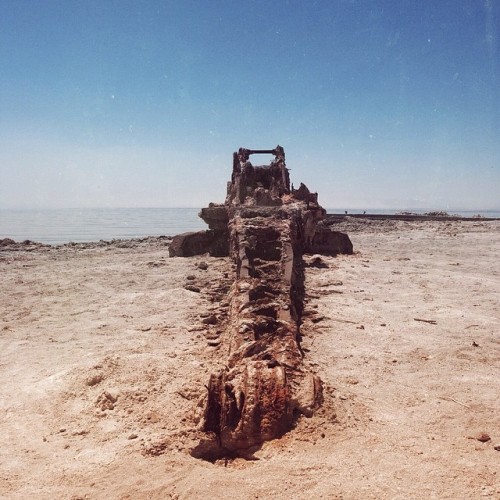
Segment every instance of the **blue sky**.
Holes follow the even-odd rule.
[[[0,208],[179,206],[205,206],[209,201],[223,202],[232,164],[232,152],[239,147],[271,148],[280,143],[285,149],[293,183],[305,182],[325,207],[368,208],[500,209],[500,3],[495,0],[391,0],[269,1],[184,0],[168,1],[0,0]]]

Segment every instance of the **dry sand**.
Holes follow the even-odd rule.
[[[500,222],[410,222],[349,220],[341,226],[351,235],[356,254],[322,259],[328,267],[307,269],[308,311],[318,311],[303,323],[305,362],[325,381],[325,403],[313,418],[299,420],[295,429],[280,439],[264,444],[251,462],[241,459],[212,463],[193,458],[189,453],[198,442],[199,402],[210,372],[225,359],[219,347],[207,346],[200,319],[218,306],[216,290],[231,266],[226,258],[168,258],[164,239],[97,245],[3,249],[0,253],[0,380],[0,497],[25,499],[262,498],[342,498],[347,499],[500,498],[500,411]],[[184,289],[187,282],[202,289],[200,293]],[[483,432],[492,438],[485,443],[477,439]],[[202,260],[209,269],[197,267]]]

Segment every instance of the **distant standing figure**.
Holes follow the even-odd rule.
[[[348,213],[347,209],[345,212],[346,216]]]
[[[366,214],[366,211],[363,211],[363,214]]]

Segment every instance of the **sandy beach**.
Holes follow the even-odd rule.
[[[168,237],[59,246],[19,245],[0,247],[0,423],[0,498],[75,499],[322,498],[343,499],[500,498],[500,221],[381,221],[347,218],[336,227],[350,235],[356,254],[321,258],[320,264],[306,269],[306,308],[302,331],[306,365],[324,380],[324,403],[312,418],[300,418],[295,429],[281,438],[264,444],[251,461],[240,458],[209,463],[190,455],[203,436],[197,428],[208,375],[224,362],[221,347],[204,336],[225,295],[232,273],[229,259],[208,257],[168,258]]]

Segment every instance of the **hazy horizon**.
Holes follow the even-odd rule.
[[[383,207],[353,206],[332,206],[319,204],[326,210],[337,210],[341,212],[347,210],[372,212],[377,210],[384,211],[413,211],[420,212],[424,211],[471,212],[496,212],[500,213],[500,207],[493,207],[489,208],[481,207],[468,208],[464,207],[446,207],[440,206],[422,207],[392,206]],[[200,210],[204,206],[172,206],[167,205],[163,206],[64,206],[50,206],[38,207],[28,206],[0,207],[0,211],[48,211],[71,210],[139,210],[185,209]]]
[[[318,193],[321,205],[351,209],[381,209],[498,210],[500,206],[500,56],[498,44],[500,4],[491,0],[460,1],[352,0],[268,3],[261,0],[237,2],[162,1],[132,2],[115,0],[76,2],[50,0],[43,2],[0,0],[0,208],[127,207],[194,207],[223,202],[232,166],[232,152],[241,147],[265,149],[283,145],[292,181]]]

